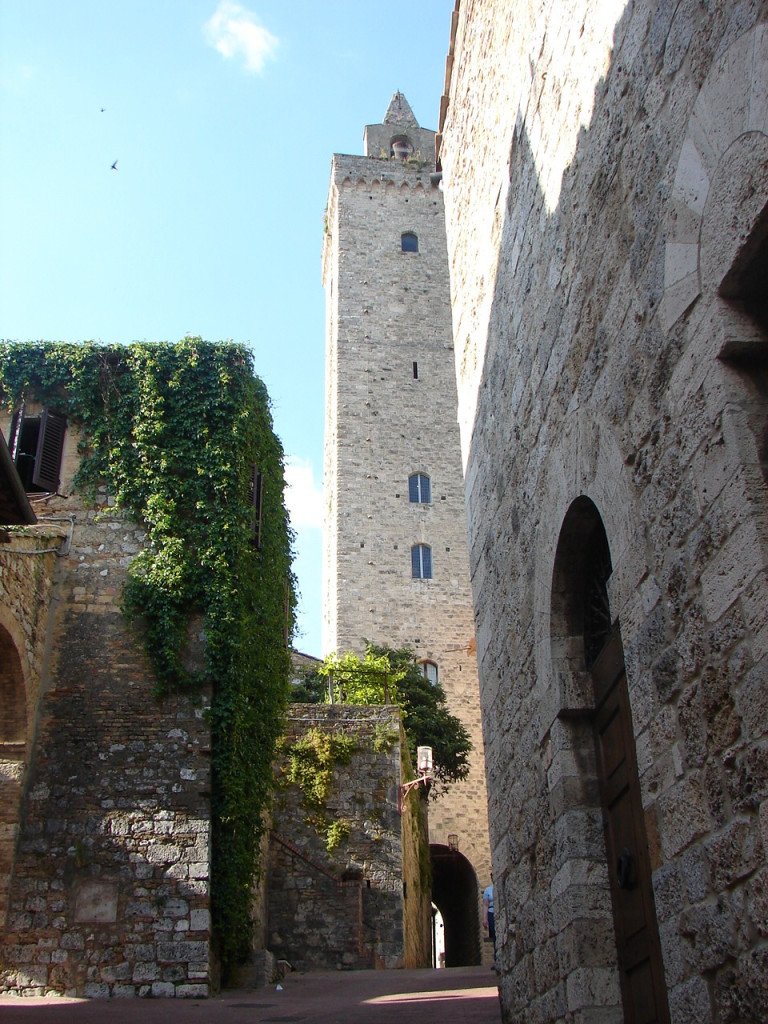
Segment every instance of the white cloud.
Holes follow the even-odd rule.
[[[285,466],[286,493],[285,499],[292,527],[297,530],[304,528],[321,528],[323,516],[323,489],[315,482],[312,465],[308,460],[295,456],[287,456]]]
[[[280,41],[258,22],[254,14],[233,0],[219,0],[216,10],[204,27],[204,33],[209,43],[226,59],[241,58],[247,71],[256,74],[261,73],[267,60],[274,57]]]

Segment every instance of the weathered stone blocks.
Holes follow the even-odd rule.
[[[597,511],[610,548],[609,616],[622,635],[640,790],[672,1021],[718,1023],[765,1019],[764,905],[766,770],[767,503],[763,459],[766,413],[764,389],[765,318],[749,308],[750,276],[764,262],[766,163],[767,32],[759,2],[602,7],[575,0],[544,24],[534,7],[479,0],[459,7],[442,149],[459,397],[496,882],[504,924],[516,941],[501,941],[503,1012],[506,1020],[620,1019],[618,985],[600,989],[601,970],[619,976],[609,948],[602,963],[590,958],[576,925],[585,861],[606,867],[591,878],[605,897],[610,868],[590,816],[599,810],[589,721],[594,697],[584,669],[580,574],[560,560],[579,553],[558,547],[569,508],[588,498]],[[535,989],[552,934],[535,926],[531,909],[541,897],[551,899],[563,956],[548,1004]],[[548,872],[537,852],[553,842],[556,852]],[[566,980],[583,963],[583,986]],[[538,876],[520,869],[525,859],[539,866]],[[600,926],[613,925],[609,902]]]
[[[19,994],[67,993],[93,997],[151,995],[157,983],[165,994],[208,992],[210,955],[209,876],[210,812],[208,793],[210,735],[202,713],[206,695],[157,699],[141,636],[127,626],[119,607],[126,568],[144,540],[144,533],[106,502],[98,509],[72,496],[52,496],[37,503],[38,517],[66,517],[72,529],[39,525],[1,552],[0,625],[5,613],[28,628],[12,635],[23,662],[28,722],[33,723],[39,707],[39,725],[29,773],[25,815],[11,826],[18,837],[0,946],[1,987]],[[24,556],[18,552],[55,545],[62,552]],[[65,475],[73,463],[65,451]]]

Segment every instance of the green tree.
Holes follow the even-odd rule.
[[[429,746],[433,749],[434,776],[438,784],[434,793],[466,777],[469,770],[468,755],[472,748],[469,734],[459,719],[448,710],[445,692],[442,686],[427,679],[415,659],[414,652],[408,648],[395,648],[366,642],[366,651],[362,658],[351,652],[329,655],[317,671],[312,688],[304,691],[313,695],[316,702],[331,702],[354,704],[397,704],[402,712],[404,726],[412,759],[419,745]],[[318,680],[324,682],[321,691]]]
[[[317,669],[313,667],[300,667],[295,673],[291,688],[290,700],[294,703],[326,703],[328,683],[319,673]]]

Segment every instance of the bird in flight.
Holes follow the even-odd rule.
[[[111,168],[111,169],[116,171],[117,169],[117,165],[118,161],[116,160],[112,163]]]
[[[105,110],[106,108],[101,107],[103,108],[100,108],[100,112],[105,112]]]

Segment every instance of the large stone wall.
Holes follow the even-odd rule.
[[[398,791],[401,783],[402,736],[399,711],[395,708],[295,704],[289,716],[283,757],[288,758],[291,745],[311,731],[350,738],[354,745],[349,761],[334,763],[332,784],[322,809],[308,805],[299,787],[285,782],[285,760],[277,766],[282,778],[274,813],[268,867],[268,947],[275,956],[288,960],[295,969],[337,969],[386,968],[429,966],[431,956],[428,870],[423,867],[427,836],[420,815],[407,806],[401,815]],[[316,819],[348,823],[349,833],[330,854]]]
[[[384,124],[366,127],[367,156],[334,155],[326,223],[324,265],[327,305],[325,478],[328,504],[325,543],[325,649],[360,651],[365,641],[412,648],[418,658],[436,662],[450,709],[465,724],[473,743],[470,775],[430,808],[430,842],[447,847],[449,834],[459,835],[461,846],[484,887],[490,873],[485,784],[459,439],[456,421],[456,393],[442,194],[430,177],[434,133],[418,127],[411,113],[401,125],[387,117]],[[407,134],[424,161],[411,164],[385,158],[391,136]],[[433,569],[432,579],[411,578],[411,545],[431,545]],[[409,502],[408,477],[417,472],[430,476],[433,500],[423,504]],[[418,252],[402,252],[401,233],[412,232],[418,236]]]
[[[34,503],[39,522],[0,550],[2,619],[19,658],[25,689],[22,712],[26,774],[20,773],[15,815],[7,908],[0,937],[0,981],[4,990],[24,995],[63,993],[98,997],[116,995],[207,996],[210,981],[209,842],[210,736],[204,716],[205,696],[158,699],[140,635],[126,624],[119,605],[127,567],[144,542],[142,530],[111,506],[105,493],[101,505],[86,505],[70,488],[76,460],[76,435],[68,431],[60,495],[37,497]]]
[[[461,0],[442,148],[458,380],[497,897],[502,1003],[506,1022],[621,1020],[617,960],[590,719],[591,706],[571,568],[579,563],[579,537],[572,512],[588,505],[603,525],[611,553],[610,614],[622,633],[641,796],[671,1019],[678,1024],[768,1020],[766,882],[768,878],[767,661],[764,302],[751,280],[765,260],[768,130],[768,35],[760,2],[594,4],[579,0],[553,5]]]

